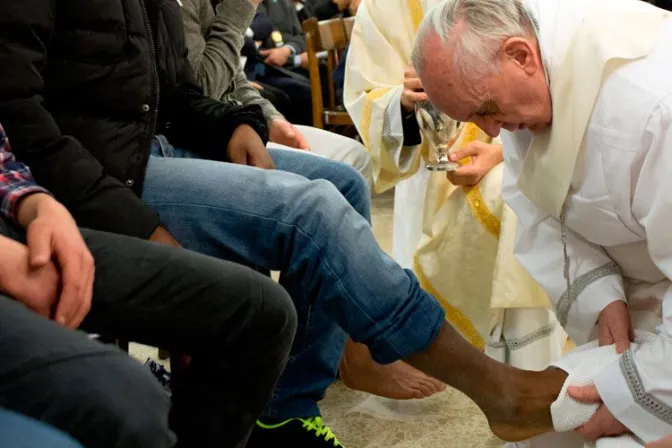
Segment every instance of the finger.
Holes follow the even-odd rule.
[[[614,344],[614,340],[607,324],[599,321],[598,327],[599,331],[598,340],[600,346],[605,346]]]
[[[271,50],[267,49],[260,49],[259,52],[260,55],[265,56],[269,55],[271,54]]]
[[[422,92],[414,92],[408,91],[407,93],[406,91],[406,96],[410,102],[416,103],[419,102],[427,101],[428,97],[426,93]]]
[[[80,306],[80,298],[82,297],[84,287],[81,276],[78,275],[79,269],[79,263],[74,261],[69,261],[64,265],[61,264],[62,278],[62,289],[56,309],[55,316],[56,322],[64,326],[70,327],[73,320],[77,313]]]
[[[597,389],[594,384],[587,386],[570,386],[568,389],[568,395],[578,401],[584,403],[601,403],[601,398]]]
[[[303,135],[299,133],[297,136],[297,146],[299,149],[306,150],[310,150],[310,147],[307,140],[306,139]]]
[[[32,268],[39,268],[44,266],[51,261],[53,254],[52,246],[53,246],[52,232],[49,226],[44,226],[39,223],[36,223],[28,227],[26,236],[27,240],[27,245],[29,250],[30,264]]]
[[[421,80],[417,78],[409,78],[405,79],[404,84],[405,88],[409,90],[418,92],[419,91],[423,91],[423,86]]]
[[[630,325],[628,324],[627,326],[619,325],[611,326],[610,328],[613,339],[616,346],[616,350],[618,354],[624,353],[630,346]]]
[[[672,435],[671,435],[664,438],[654,442],[652,442],[646,445],[646,448],[672,448]]]
[[[454,161],[458,161],[463,159],[467,157],[471,157],[477,155],[479,151],[479,146],[473,143],[470,143],[464,147],[454,151],[449,154],[450,160]]]
[[[413,65],[408,65],[410,66],[407,66],[404,72],[404,75],[405,79],[408,78],[418,78],[417,73]]]
[[[265,169],[275,169],[275,164],[270,156],[267,152],[264,154],[252,154],[250,157],[250,165],[258,168]]]
[[[81,300],[80,305],[71,321],[70,325],[73,329],[77,329],[88,314],[91,308],[95,275],[95,268],[93,264],[93,257],[88,257],[84,264],[89,265],[90,266],[84,280]]]
[[[230,160],[233,164],[247,165],[247,152],[244,150],[233,149],[229,154]]]
[[[479,169],[473,163],[468,165],[463,166],[454,171],[448,173],[448,177],[451,182],[455,185],[464,186],[472,186],[478,183],[479,177]]]

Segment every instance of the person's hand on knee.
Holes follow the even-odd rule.
[[[247,125],[240,125],[235,130],[229,142],[227,149],[227,155],[230,162],[237,164],[251,166],[264,169],[275,169],[275,165],[262,140],[253,128]]]
[[[18,221],[26,230],[27,247],[29,252],[30,268],[39,270],[48,266],[53,261],[58,269],[61,287],[59,295],[52,318],[59,324],[77,329],[90,310],[92,297],[95,272],[94,259],[87,247],[73,218],[65,207],[47,194],[34,194],[21,201],[17,213]]]
[[[292,124],[286,120],[281,118],[275,118],[269,124],[269,137],[270,141],[276,143],[291,147],[292,148],[304,150],[310,150],[307,140],[299,130]]]

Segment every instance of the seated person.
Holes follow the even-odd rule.
[[[466,125],[452,148],[454,161],[469,157],[462,168],[448,174],[437,172],[431,175],[425,168],[427,146],[422,144],[414,109],[415,103],[427,99],[417,76],[409,63],[416,31],[423,13],[439,2],[431,0],[362,0],[351,39],[346,74],[345,95],[346,106],[372,155],[376,191],[380,192],[395,187],[394,256],[403,266],[414,270],[424,287],[433,293],[445,307],[448,319],[468,340],[494,358],[521,368],[543,370],[561,354],[567,338],[550,309],[550,303],[545,294],[513,257],[516,217],[501,199],[502,147],[473,125]],[[382,369],[361,358],[367,351],[349,348],[344,360],[346,379],[355,387],[388,396],[393,387],[378,374]],[[513,344],[522,340],[526,344]]]
[[[106,445],[130,448],[173,447],[176,434],[181,446],[245,446],[255,418],[261,413],[285,364],[296,327],[296,315],[285,291],[275,282],[245,267],[171,247],[122,236],[78,228],[66,209],[34,181],[26,166],[16,162],[0,127],[0,355],[0,402],[6,408],[39,419],[68,433],[87,447]],[[192,356],[192,363],[173,381],[172,410],[163,390],[149,372],[125,353],[90,340],[84,333],[73,331],[81,326],[84,330],[179,350]],[[1,429],[4,447],[8,434]]]
[[[295,1],[297,10],[301,21],[311,17],[315,17],[319,20],[326,20],[338,17],[348,17],[355,16],[360,0],[299,0]]]
[[[307,126],[294,126],[271,104],[263,98],[264,92],[275,88],[263,87],[260,91],[251,86],[237,62],[239,50],[249,56],[247,66],[252,60],[256,64],[262,63],[251,52],[257,51],[252,39],[264,38],[275,30],[270,20],[263,30],[254,32],[254,38],[246,37],[241,51],[240,46],[259,1],[221,0],[213,7],[210,0],[183,0],[182,14],[185,28],[185,35],[190,61],[198,82],[207,96],[224,101],[236,100],[245,105],[260,105],[269,128],[269,147],[276,147],[280,144],[295,148],[310,149],[313,153],[354,166],[370,183],[371,177],[369,156],[363,146],[354,140],[333,133]],[[295,96],[290,95],[292,115],[308,114],[312,120],[311,107],[301,107]],[[253,78],[258,80],[267,79],[267,76]],[[286,76],[273,68],[280,76]]]
[[[492,361],[473,348],[444,320],[444,312],[432,296],[420,288],[417,278],[387,257],[375,241],[369,222],[369,188],[362,176],[348,165],[296,151],[266,149],[267,125],[259,107],[224,103],[209,98],[195,85],[187,58],[179,3],[170,1],[100,0],[70,8],[68,0],[7,0],[0,2],[0,117],[13,139],[16,156],[29,163],[37,180],[65,203],[80,225],[154,241],[282,273],[280,281],[290,295],[299,315],[299,334],[295,339],[290,359],[248,446],[335,446],[334,435],[320,418],[318,403],[336,374],[347,334],[369,347],[373,360],[384,365],[403,359],[412,366],[468,394],[480,405],[499,436],[516,439],[552,429],[548,409],[567,375],[556,370],[526,372]],[[208,383],[193,393],[175,391],[174,400],[198,399],[207,405],[233,402],[211,392],[226,389],[235,397],[254,395],[248,406],[254,406],[262,390],[244,380],[221,382],[228,375],[210,372]],[[203,438],[213,435],[202,426],[219,423],[217,432],[237,430],[222,410],[191,412],[191,424]],[[249,338],[258,345],[240,352],[243,365],[268,374],[274,370],[247,359],[248,354],[266,351],[256,338]],[[237,323],[254,332],[245,316],[234,313]],[[171,321],[161,334],[171,336],[180,326]],[[172,279],[191,278],[193,269],[184,269]],[[193,359],[192,369],[208,368],[208,363]],[[213,440],[186,446],[220,446]],[[216,341],[215,335],[205,335],[197,341]],[[200,325],[201,330],[217,331],[218,326]],[[254,412],[248,412],[246,423],[254,420]],[[228,366],[241,363],[224,358]],[[176,405],[173,420],[181,418]],[[134,261],[125,266],[138,271]]]

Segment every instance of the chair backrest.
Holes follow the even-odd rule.
[[[354,23],[354,18],[348,19],[337,18],[318,22],[317,18],[310,18],[304,21],[302,25],[306,40],[308,57],[313,109],[313,123],[315,127],[324,128],[325,114],[323,99],[323,92],[318,53],[327,53],[326,59],[327,67],[328,106],[329,110],[336,110],[336,100],[335,89],[332,74],[340,59],[342,52],[347,48]]]

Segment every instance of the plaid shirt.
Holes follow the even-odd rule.
[[[20,200],[30,194],[41,192],[42,193],[47,193],[47,191],[36,184],[30,171],[27,166],[17,161],[11,151],[8,139],[1,125],[0,126],[0,217],[16,221],[16,207]]]

